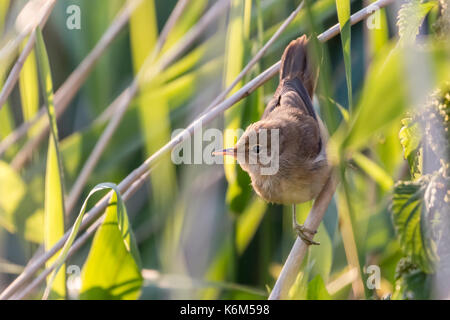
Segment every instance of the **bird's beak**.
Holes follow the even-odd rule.
[[[231,156],[235,158],[237,158],[237,150],[234,148],[227,148],[229,149],[224,149],[220,151],[216,151],[211,154],[216,156],[219,155],[226,155]]]

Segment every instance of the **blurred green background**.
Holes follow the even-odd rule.
[[[408,210],[409,201],[423,201],[425,190],[434,179],[443,179],[443,200],[448,189],[448,154],[440,156],[420,142],[426,135],[410,129],[414,121],[426,127],[429,120],[418,120],[431,92],[449,80],[448,1],[396,1],[367,21],[344,26],[342,39],[338,36],[322,44],[316,42],[317,58],[321,71],[314,103],[331,133],[329,158],[337,168],[341,182],[316,236],[321,245],[309,248],[299,276],[288,297],[294,299],[320,299],[441,298],[448,294],[448,289],[434,290],[433,281],[441,276],[439,267],[435,267],[436,256],[446,256],[446,232],[428,230],[428,222],[447,218],[448,200],[439,206],[440,218],[427,206]],[[249,177],[237,165],[175,164],[166,155],[153,171],[143,187],[125,202],[139,257],[122,242],[115,210],[121,211],[119,204],[111,210],[101,228],[66,262],[65,267],[76,266],[82,271],[80,277],[68,276],[68,289],[53,287],[58,298],[107,299],[266,299],[294,242],[290,207],[265,204],[251,189]],[[118,183],[169,140],[174,130],[187,127],[232,81],[298,5],[299,0],[230,0],[230,9],[223,9],[220,14],[174,63],[154,74],[151,82],[139,83],[140,90],[130,104],[69,215],[64,218],[65,231],[71,226],[90,191],[101,182]],[[175,5],[175,0],[144,0],[98,61],[58,122],[59,148],[62,187],[56,184],[67,198],[83,166],[108,123],[116,112],[111,104],[131,83],[158,41],[158,37]],[[50,170],[47,138],[33,151],[31,159],[18,167],[16,157],[44,126],[41,120],[24,137],[9,147],[0,159],[0,292],[18,275],[44,241],[51,241],[48,233],[62,235],[61,218],[45,215],[47,203],[60,200],[46,181]],[[125,4],[125,0],[58,0],[43,31],[54,90],[58,89],[95,46]],[[303,34],[316,35],[368,5],[371,1],[308,0],[300,13],[237,87],[240,87],[279,60],[286,44]],[[33,51],[20,75],[18,83],[0,113],[0,138],[3,142],[20,124],[33,118],[45,101],[39,89],[39,53]],[[275,77],[205,127],[221,130],[243,128],[259,118],[279,82]],[[216,1],[192,0],[184,10],[158,56],[163,58],[200,19]],[[16,17],[27,1],[0,0],[0,31],[3,35],[1,43],[4,49],[11,39],[20,35],[15,24]],[[81,29],[69,30],[66,25],[69,5],[80,7]],[[3,53],[0,57],[0,82],[4,83],[15,59]],[[398,189],[398,181],[408,181],[423,192],[418,197],[415,190]],[[301,223],[305,220],[312,203],[298,205]],[[435,97],[448,112],[447,88]],[[373,272],[372,265],[379,267],[380,275],[375,287],[371,287]],[[29,298],[40,298],[45,287],[41,284]],[[88,209],[106,193],[99,192],[89,200]],[[437,125],[448,129],[448,115]],[[449,143],[446,133],[439,149]],[[423,163],[434,163],[426,169]],[[17,57],[18,49],[10,55]]]

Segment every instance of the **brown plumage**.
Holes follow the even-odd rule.
[[[330,171],[325,152],[326,132],[320,120],[316,115],[311,102],[314,92],[317,73],[308,56],[307,48],[308,42],[306,35],[292,41],[286,48],[281,59],[280,80],[278,87],[272,99],[267,106],[261,120],[250,125],[239,140],[234,148],[224,150],[215,154],[233,155],[238,161],[240,165],[250,176],[253,188],[260,197],[269,202],[284,204],[293,204],[305,202],[313,199],[318,196],[330,175]],[[294,213],[293,218],[294,226],[299,236],[308,244],[317,244],[307,233],[312,236],[316,231],[308,230],[298,224],[295,215],[295,206],[293,206]],[[274,164],[261,160],[264,153],[275,160],[278,146],[278,169],[270,174],[263,174],[261,169],[265,169]],[[276,134],[271,129],[277,129],[279,139],[276,145],[272,145],[271,137]],[[264,128],[267,132],[267,139],[261,137]]]
[[[239,159],[239,149],[246,153],[239,162],[242,168],[249,173],[254,190],[266,201],[283,204],[301,203],[315,198],[321,190],[328,177],[329,171],[324,150],[325,135],[321,133],[320,123],[315,113],[311,102],[314,92],[317,73],[308,57],[306,36],[302,36],[289,44],[285,50],[281,60],[280,79],[278,87],[272,99],[267,106],[261,120],[249,126],[234,148],[232,153]],[[259,161],[251,165],[248,160],[254,148],[249,137],[253,134],[258,135],[261,129],[267,129],[269,133],[267,148],[270,155],[270,129],[279,129],[279,169],[274,175],[265,175],[260,172],[263,165]],[[255,141],[253,144],[261,145],[259,141]]]
[[[282,204],[292,204],[305,202],[315,198],[320,192],[328,179],[330,172],[325,153],[326,132],[323,128],[322,124],[316,115],[311,102],[314,92],[317,72],[308,57],[307,48],[308,41],[305,35],[289,43],[283,54],[281,61],[280,78],[278,87],[272,99],[267,106],[261,120],[250,125],[239,140],[234,148],[223,150],[220,154],[232,155],[237,158],[240,165],[250,175],[253,187],[257,194],[267,201]],[[268,167],[259,160],[261,151],[265,151],[270,156],[275,147],[271,145],[270,129],[279,129],[279,165],[276,173],[267,175],[261,173],[261,169]],[[267,144],[262,143],[259,137],[255,140],[250,137],[260,135],[261,129],[268,129]],[[301,237],[310,244],[315,242],[309,240],[304,234],[304,228],[296,224],[294,219],[294,224]],[[259,159],[251,163],[249,159]]]

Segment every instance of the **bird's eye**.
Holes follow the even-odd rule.
[[[254,153],[259,154],[260,150],[260,146],[258,145],[256,145],[252,148]]]

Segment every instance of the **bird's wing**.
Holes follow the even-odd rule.
[[[303,114],[308,115],[317,120],[317,117],[313,107],[312,102],[306,89],[302,83],[298,78],[294,78],[296,79],[283,80],[280,84],[271,100],[268,104],[261,119],[265,119],[272,112],[278,107],[282,105],[288,105],[295,108],[299,109]]]
[[[305,113],[317,120],[316,114],[313,107],[311,99],[306,89],[301,81],[297,78],[290,80],[284,80],[282,88],[280,95],[280,104],[288,103],[307,112]]]

